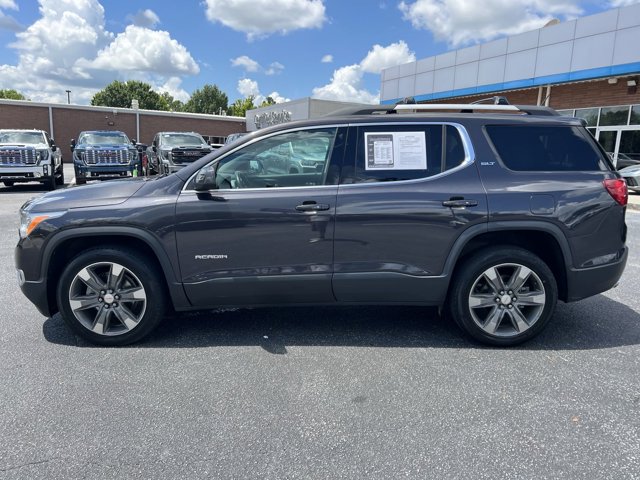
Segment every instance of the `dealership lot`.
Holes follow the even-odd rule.
[[[19,291],[13,269],[13,248],[17,240],[18,207],[43,189],[35,184],[1,189],[0,223],[1,289],[0,332],[0,478],[467,478],[640,478],[640,298],[637,291],[640,272],[640,212],[627,213],[631,256],[619,288],[576,304],[559,304],[554,320],[540,336],[524,346],[505,350],[481,347],[462,338],[456,327],[439,318],[433,309],[407,307],[292,308],[218,311],[169,317],[146,343],[114,349],[94,347],[73,337],[58,316],[45,320]]]

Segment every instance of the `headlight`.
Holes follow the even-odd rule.
[[[171,150],[160,150],[161,156],[163,158],[169,160],[171,160]]]
[[[60,217],[66,213],[66,211],[56,212],[44,212],[46,213],[29,212],[20,210],[20,225],[19,232],[20,238],[24,239],[43,221],[48,219]]]
[[[37,150],[37,155],[36,153],[37,161],[39,162],[44,160],[48,160],[50,154],[49,150],[45,149],[43,150]]]

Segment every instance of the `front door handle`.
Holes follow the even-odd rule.
[[[460,198],[452,199],[442,202],[442,205],[446,207],[460,208],[464,207],[477,206],[478,202],[475,200],[468,200]]]
[[[313,203],[309,202],[309,203],[306,202],[302,204],[295,207],[297,211],[309,212],[322,211],[329,210],[330,206],[331,205],[325,204],[318,204],[314,202]]]

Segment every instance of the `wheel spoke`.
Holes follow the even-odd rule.
[[[546,301],[545,292],[532,292],[530,293],[522,294],[518,294],[517,304],[521,306],[544,306]]]
[[[114,310],[114,311],[119,321],[129,330],[133,329],[137,325],[139,320],[135,320],[136,316],[124,305],[121,305]]]
[[[99,309],[94,321],[92,328],[93,331],[101,335],[105,333],[108,327],[108,318],[109,310],[105,308]]]
[[[126,271],[121,265],[117,264],[111,264],[108,278],[107,283],[108,288],[114,291],[118,289],[121,283],[123,278]]]
[[[521,333],[528,329],[530,326],[527,321],[527,320],[521,311],[516,307],[508,310],[507,312],[511,320],[514,327],[518,333]]]
[[[484,308],[496,305],[495,296],[494,294],[472,294],[469,298],[469,306],[472,308]]]
[[[81,279],[89,288],[96,292],[96,293],[105,288],[103,281],[95,274],[91,268],[87,267],[81,270],[78,274],[77,277]]]
[[[504,315],[504,310],[499,308],[496,305],[488,316],[486,321],[482,327],[486,331],[489,333],[494,334],[499,327],[503,319]]]
[[[87,295],[85,296],[77,296],[70,299],[70,304],[71,308],[75,311],[81,310],[85,310],[102,306],[102,303],[98,301],[98,297],[95,295]]]
[[[519,291],[529,278],[532,272],[529,268],[519,265],[514,272],[509,282],[508,283],[507,288],[515,293]]]
[[[490,285],[493,289],[495,293],[498,293],[505,290],[505,286],[501,277],[496,267],[494,267],[489,269],[484,272],[484,276],[488,281]]]
[[[144,291],[143,287],[135,287],[119,291],[118,294],[120,297],[120,302],[129,302],[142,301],[146,300],[146,295]]]

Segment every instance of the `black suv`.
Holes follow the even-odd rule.
[[[198,132],[160,132],[155,135],[151,146],[147,148],[146,153],[148,160],[149,174],[166,174],[174,172],[210,153],[213,149]]]
[[[608,158],[578,119],[562,117],[549,108],[502,105],[400,105],[356,109],[336,116],[272,127],[248,135],[167,176],[118,181],[71,189],[28,201],[21,209],[20,238],[15,255],[21,289],[46,317],[59,311],[71,329],[91,342],[117,346],[139,340],[153,330],[169,307],[179,311],[225,306],[395,304],[437,305],[474,339],[494,345],[513,345],[534,337],[550,321],[558,298],[568,303],[608,290],[618,282],[627,260],[625,215],[628,189]],[[305,169],[292,171],[281,168],[293,158]]]

